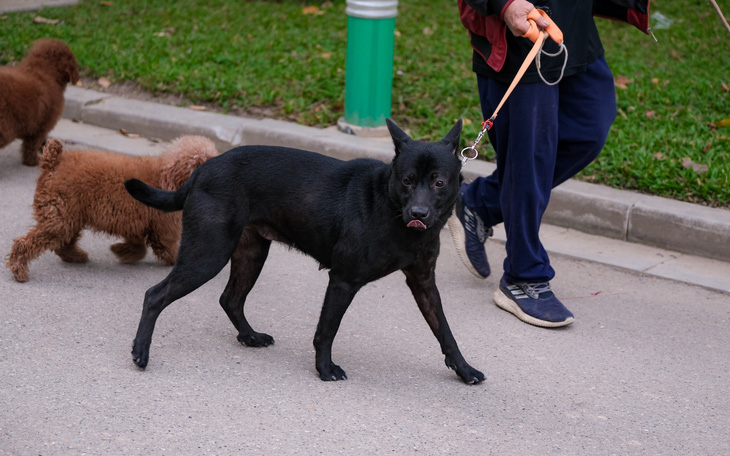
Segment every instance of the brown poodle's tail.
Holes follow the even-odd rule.
[[[188,135],[184,135],[172,141],[170,146],[162,156],[162,161],[159,188],[166,190],[175,190],[181,187],[185,181],[189,178],[193,171],[209,159],[218,155],[214,142],[204,136]]]
[[[137,179],[129,179],[125,181],[125,187],[131,196],[148,206],[167,212],[172,212],[182,210],[187,196],[190,185],[188,184],[176,191],[171,191],[163,190],[152,187]]]
[[[43,148],[39,163],[39,167],[46,170],[53,170],[58,165],[63,148],[61,141],[54,139],[48,139]]]

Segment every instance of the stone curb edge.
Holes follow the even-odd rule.
[[[341,159],[368,158],[391,161],[394,147],[388,138],[368,138],[344,134],[333,127],[323,129],[303,126],[278,120],[244,118],[118,97],[69,85],[65,92],[66,102],[62,117],[96,126],[116,130],[122,129],[146,137],[169,141],[183,134],[198,134],[211,138],[222,151],[241,145],[272,145],[301,148]],[[553,191],[544,221],[550,224],[616,239],[648,245],[693,255],[730,262],[730,211],[703,206],[572,180],[562,184]],[[465,165],[463,173],[467,180],[489,174],[494,170],[494,163],[471,161]]]

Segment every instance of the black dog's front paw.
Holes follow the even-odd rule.
[[[149,357],[149,344],[139,344],[135,341],[133,344],[133,348],[132,353],[133,361],[140,369],[145,369],[148,363]]]
[[[346,380],[347,378],[345,371],[337,365],[331,362],[327,366],[322,368],[318,367],[317,369],[319,373],[320,379],[324,381],[331,381]]]
[[[460,366],[455,365],[448,357],[445,360],[445,362],[447,367],[454,370],[464,383],[469,384],[476,384],[480,383],[486,379],[485,375],[480,371],[475,369],[469,365],[465,363]]]
[[[264,333],[253,333],[249,334],[239,334],[236,339],[242,344],[251,347],[266,347],[274,344],[274,340],[272,336]]]
[[[457,374],[465,383],[470,384],[476,384],[480,383],[486,379],[485,375],[481,372],[467,365],[465,369],[457,370]]]

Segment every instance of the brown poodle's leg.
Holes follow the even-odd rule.
[[[7,260],[6,267],[10,269],[17,281],[22,282],[26,282],[28,278],[29,263],[47,250],[57,250],[64,246],[69,244],[68,238],[68,234],[64,232],[60,232],[47,231],[35,225],[26,235],[15,239],[10,253],[6,257]]]
[[[147,249],[144,243],[144,238],[131,238],[125,237],[125,242],[113,244],[110,249],[116,256],[120,262],[127,264],[132,264],[141,260],[145,257]]]
[[[39,155],[42,149],[43,143],[45,142],[46,136],[42,134],[41,136],[24,138],[21,149],[22,155],[22,164],[29,166],[37,166],[39,159]]]
[[[148,236],[148,244],[152,249],[157,258],[167,265],[174,265],[177,258],[180,239],[180,231],[177,229],[165,229],[161,226],[153,224],[151,232]]]
[[[80,238],[81,234],[77,233],[71,241],[54,250],[54,251],[63,261],[71,263],[84,263],[88,261],[88,254],[76,244]]]

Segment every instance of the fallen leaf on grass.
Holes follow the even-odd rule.
[[[332,54],[331,52],[329,52],[321,54],[321,57],[327,59],[329,59],[330,58]]]
[[[97,82],[101,87],[105,88],[109,88],[111,84],[111,82],[106,78],[104,77],[100,77]]]
[[[302,9],[302,14],[305,15],[311,15],[309,14],[320,15],[325,13],[316,6],[308,6],[303,8]]]
[[[723,127],[730,126],[730,119],[724,119],[715,123],[715,126],[718,127]]]
[[[707,153],[710,149],[712,145],[712,139],[709,139],[706,144],[704,149],[703,150],[704,153]]]
[[[427,27],[426,26],[423,30],[423,34],[426,35],[433,35],[434,33],[434,32],[431,28]]]
[[[163,37],[171,37],[175,30],[175,28],[173,27],[168,27],[168,28],[161,32],[155,33],[154,36]]]
[[[621,75],[614,77],[614,80],[615,86],[623,90],[627,90],[627,85],[633,82],[633,80]]]
[[[650,110],[645,112],[645,116],[648,118],[652,118],[654,116],[655,112],[656,111]]]
[[[691,169],[698,174],[702,174],[708,171],[708,166],[703,164],[699,164],[692,161],[692,159],[688,157],[685,157],[681,159],[682,166],[686,169]]]
[[[60,21],[56,19],[50,19],[39,16],[36,16],[33,18],[33,22],[36,23],[54,25],[58,24]]]
[[[659,152],[658,152],[653,155],[654,158],[659,160],[663,160],[667,158],[663,153]]]
[[[201,111],[205,111],[206,109],[206,107],[201,105],[189,105],[188,108],[192,110]]]

